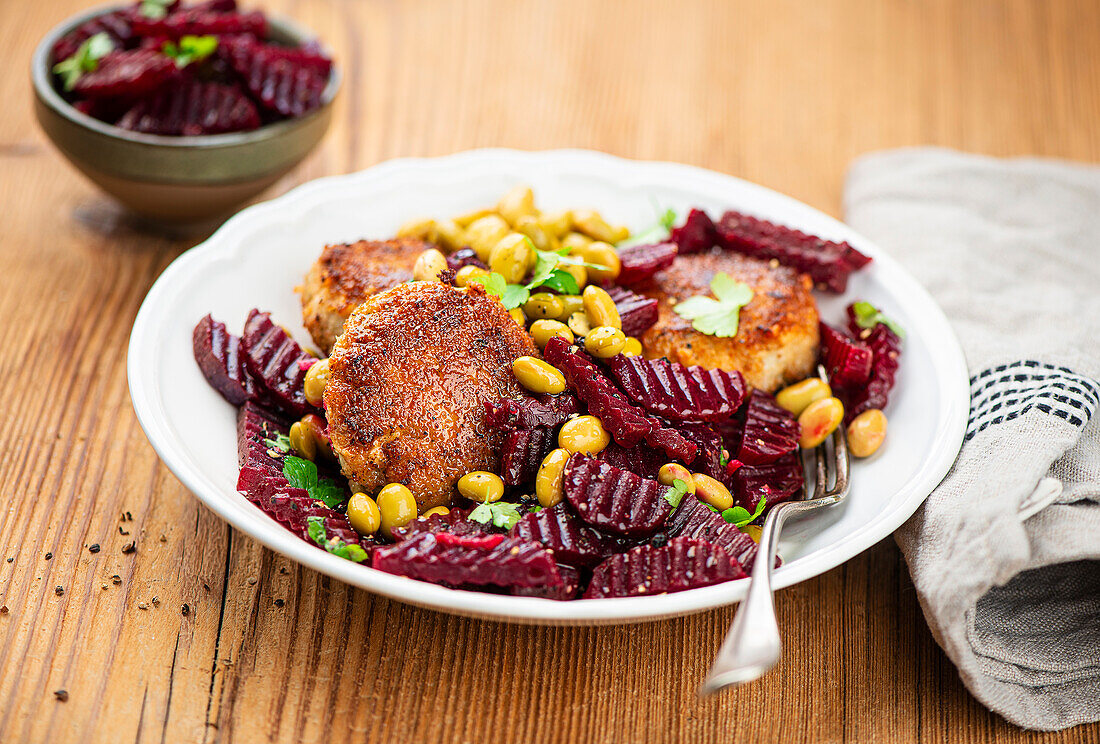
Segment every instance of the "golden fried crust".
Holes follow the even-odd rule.
[[[412,279],[413,267],[418,256],[432,245],[416,239],[399,238],[385,241],[360,241],[350,244],[328,245],[313,265],[302,286],[298,288],[303,308],[303,323],[319,347],[326,353],[330,350],[351,312],[368,297]]]
[[[538,353],[529,335],[519,327],[497,299],[486,295],[480,287],[463,290],[439,283],[417,282],[400,285],[368,299],[351,314],[330,356],[330,377],[324,396],[334,451],[339,455],[345,476],[372,495],[389,482],[404,483],[413,493],[421,510],[450,503],[457,479],[473,470],[498,471],[503,435],[484,426],[485,402],[525,395],[510,368],[516,357]]]
[[[749,385],[771,392],[787,383],[805,378],[812,372],[819,340],[818,315],[810,278],[791,269],[716,249],[709,252],[678,257],[669,269],[659,273],[639,291],[659,300],[659,320],[641,338],[645,356],[652,358],[665,357],[682,364],[741,371]],[[719,338],[696,332],[688,321],[671,310],[674,304],[694,296],[711,296],[709,284],[717,272],[723,272],[753,288],[755,297],[740,312],[738,334],[733,338]]]

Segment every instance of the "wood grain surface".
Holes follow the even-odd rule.
[[[0,742],[450,742],[1069,742],[1100,741],[1096,726],[1047,735],[1021,731],[975,702],[929,633],[898,550],[889,539],[841,567],[777,595],[786,654],[776,671],[759,684],[701,703],[693,694],[735,610],[729,608],[656,624],[588,629],[519,627],[454,618],[385,600],[298,567],[231,529],[200,505],[156,458],[132,414],[124,372],[128,332],[145,291],[169,262],[203,236],[158,233],[130,218],[81,178],[47,143],[33,120],[27,65],[33,45],[48,28],[87,4],[82,0],[3,3],[0,139],[0,485]],[[436,155],[481,146],[593,148],[628,157],[683,161],[758,181],[839,216],[845,167],[858,154],[880,148],[931,143],[998,155],[1040,155],[1100,160],[1100,6],[1095,2],[840,0],[773,2],[668,2],[369,0],[270,0],[267,9],[290,14],[329,41],[347,75],[332,129],[320,150],[265,195],[271,197],[313,177],[359,169],[394,156]]]

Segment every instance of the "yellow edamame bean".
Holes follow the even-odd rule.
[[[514,226],[521,217],[534,215],[536,211],[533,191],[529,186],[519,185],[510,190],[501,198],[496,207],[496,211],[506,220]]]
[[[507,283],[514,284],[521,282],[528,270],[535,255],[531,241],[527,236],[520,233],[510,233],[498,242],[491,250],[488,261],[490,271],[501,274]]]
[[[530,356],[522,356],[513,361],[512,367],[513,372],[520,384],[529,390],[536,393],[557,394],[565,390],[565,379],[562,373],[556,368],[544,361]]]
[[[588,321],[593,328],[600,326],[606,326],[622,330],[622,325],[620,315],[614,302],[605,289],[591,285],[586,287],[582,295]]]
[[[621,353],[622,353],[628,356],[636,356],[642,354],[642,346],[639,340],[634,337],[626,337],[624,347]]]
[[[419,281],[440,282],[439,275],[448,268],[445,256],[438,249],[428,249],[421,253],[414,264],[413,273],[413,279]]]
[[[314,406],[320,406],[323,400],[323,395],[330,376],[330,362],[327,358],[318,361],[311,365],[304,378],[303,387],[304,396],[309,403]]]
[[[462,496],[472,501],[479,502],[496,502],[504,495],[504,481],[496,474],[486,471],[473,471],[461,477],[457,483],[457,489]]]
[[[512,231],[506,221],[498,215],[490,214],[476,220],[467,227],[464,235],[465,241],[477,254],[480,260],[484,262],[488,261],[492,249],[505,237]]]
[[[548,508],[560,503],[563,498],[563,489],[562,485],[564,469],[570,456],[570,452],[563,448],[558,448],[551,451],[543,460],[536,475],[535,486],[535,494],[541,506]]]
[[[618,234],[597,211],[589,209],[582,209],[573,211],[573,228],[579,232],[590,237],[594,240],[609,243],[614,242]]]
[[[571,453],[595,454],[606,448],[610,442],[610,436],[598,417],[590,415],[582,415],[565,422],[560,430],[558,440],[559,446]]]
[[[377,495],[376,501],[380,514],[380,528],[384,534],[392,537],[394,529],[404,526],[417,517],[417,506],[415,498],[409,488],[399,483],[389,483],[381,489]]]
[[[599,358],[609,358],[615,356],[621,352],[625,346],[626,338],[621,330],[607,326],[600,326],[592,329],[590,333],[585,336],[584,343],[585,349],[591,354]]]
[[[880,409],[869,409],[856,416],[849,424],[847,430],[847,441],[849,450],[853,456],[861,458],[868,457],[875,453],[884,441],[887,430],[887,417]]]
[[[526,317],[523,311],[519,308],[514,308],[508,311],[513,320],[522,328],[526,328]]]
[[[450,513],[450,509],[444,506],[438,506],[427,510],[417,518],[422,519],[430,518],[430,516],[437,515],[444,516]]]
[[[290,446],[295,453],[303,458],[311,461],[316,459],[317,453],[317,448],[316,443],[308,429],[299,421],[292,424],[289,431],[289,440]]]
[[[562,314],[557,318],[564,322],[574,313],[584,311],[584,307],[583,298],[579,295],[559,295],[558,298],[562,304]]]
[[[513,223],[514,229],[519,233],[526,235],[532,242],[537,249],[546,251],[554,249],[554,238],[548,234],[544,228],[534,216],[523,216]]]
[[[695,487],[696,496],[701,500],[720,511],[731,508],[733,504],[733,498],[728,488],[718,480],[701,473],[693,473],[692,477]]]
[[[681,464],[672,462],[665,464],[659,469],[658,476],[658,482],[666,486],[673,487],[676,480],[680,480],[685,484],[687,492],[692,494],[696,494],[696,486],[692,474],[686,467]]]
[[[842,402],[833,396],[812,402],[799,416],[798,421],[801,428],[800,446],[805,449],[809,449],[819,446],[840,424],[844,415],[844,410]]]
[[[536,344],[540,349],[544,349],[550,338],[557,336],[564,338],[568,343],[572,344],[574,340],[574,335],[564,323],[556,320],[543,319],[533,322],[530,328],[529,332]]]
[[[471,280],[476,277],[484,276],[488,276],[488,272],[484,269],[480,267],[472,265],[467,265],[458,270],[455,277],[455,284],[459,287],[464,287],[468,286]]]
[[[437,221],[436,225],[437,235],[437,244],[441,246],[446,252],[453,252],[465,246],[465,240],[463,228],[458,225],[454,220],[448,219]]]
[[[819,378],[813,377],[791,385],[779,391],[776,395],[776,403],[797,417],[812,403],[829,397],[833,394],[828,384]]]
[[[563,248],[568,249],[571,254],[580,256],[579,252],[585,248],[593,242],[591,238],[576,232],[567,232],[561,240],[561,244]]]
[[[573,252],[590,265],[588,269],[588,276],[591,281],[596,282],[612,281],[617,278],[621,270],[621,261],[614,247],[605,242],[597,241]]]
[[[568,210],[553,212],[547,212],[538,217],[539,223],[548,234],[555,238],[563,238],[570,230],[572,226],[573,218],[572,212]]]
[[[537,292],[531,295],[523,307],[524,311],[529,318],[536,319],[554,319],[560,317],[564,306],[558,295],[547,292]]]
[[[421,218],[408,221],[397,230],[396,237],[401,238],[414,238],[434,243],[438,237],[438,231],[436,221],[432,219]]]
[[[374,535],[381,526],[381,514],[377,503],[367,495],[357,491],[350,498],[347,505],[347,516],[352,527],[362,535]]]
[[[460,227],[464,229],[468,227],[481,218],[495,214],[494,209],[482,208],[465,213],[455,217],[453,221]]]
[[[582,337],[588,334],[591,330],[591,326],[586,313],[582,311],[571,314],[567,320],[567,324],[571,331],[578,337]]]

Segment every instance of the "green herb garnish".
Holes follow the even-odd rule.
[[[616,245],[619,250],[637,245],[641,245],[659,243],[667,240],[677,217],[675,210],[669,208],[662,213],[655,224],[621,242]]]
[[[905,332],[898,323],[884,314],[868,301],[859,301],[854,303],[852,307],[856,323],[860,328],[871,329],[880,323],[885,325],[900,338],[904,339]]]
[[[328,538],[324,523],[324,518],[319,516],[312,516],[307,518],[307,534],[313,541],[329,552],[339,557],[359,563],[367,558],[368,554],[360,545],[348,543],[337,537]]]
[[[467,518],[473,521],[485,524],[491,523],[500,528],[509,529],[521,519],[517,504],[505,502],[483,502],[470,512]]]
[[[83,74],[94,71],[98,68],[99,60],[115,48],[115,43],[106,32],[99,32],[85,40],[73,55],[53,66],[52,71],[62,78],[64,91],[71,91],[77,82]]]
[[[178,68],[182,68],[194,62],[200,62],[214,53],[218,45],[218,38],[213,35],[196,36],[186,35],[180,38],[178,42],[167,41],[162,45],[162,50],[165,55],[174,59]]]
[[[683,497],[688,491],[687,483],[681,479],[674,479],[673,484],[664,495],[663,498],[674,508],[678,507],[681,502]]]
[[[140,11],[144,16],[153,20],[159,20],[165,18],[168,13],[168,7],[171,6],[174,0],[142,0],[140,7]]]
[[[328,508],[334,508],[344,502],[345,498],[344,489],[340,488],[334,481],[328,478],[319,478],[316,465],[311,461],[295,456],[288,456],[283,459],[283,473],[292,487],[306,490],[313,499],[323,502]]]
[[[568,255],[569,249],[561,249],[557,251],[542,251],[534,248],[534,243],[527,239],[536,255],[536,263],[532,273],[532,279],[525,285],[528,290],[543,286],[554,289],[563,294],[578,294],[580,290],[574,277],[566,271],[560,267],[564,265],[599,269],[604,267],[591,263],[585,262],[578,258]]]
[[[290,452],[290,439],[286,434],[278,433],[274,439],[265,439],[264,442],[268,448],[284,454]]]
[[[496,272],[485,275],[476,276],[470,279],[471,284],[481,284],[487,293],[498,297],[507,310],[518,308],[526,302],[530,293],[524,285],[508,284],[502,275]]]
[[[747,510],[739,506],[735,506],[725,510],[721,514],[725,521],[733,524],[739,528],[742,528],[754,521],[762,514],[766,505],[766,499],[761,497],[756,506],[754,512],[750,514]]]
[[[673,310],[682,317],[693,321],[692,327],[701,333],[722,338],[728,338],[736,336],[738,328],[740,310],[751,301],[754,293],[748,285],[733,279],[723,272],[718,272],[709,285],[716,298],[697,296],[676,304]]]

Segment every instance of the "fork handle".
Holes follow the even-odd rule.
[[[775,506],[769,513],[762,529],[758,551],[753,564],[749,588],[745,599],[741,602],[732,625],[699,692],[701,696],[713,694],[732,685],[738,685],[758,679],[774,666],[780,657],[782,647],[776,615],[771,581],[781,527],[788,515],[809,510],[819,505],[813,502],[786,502]]]

